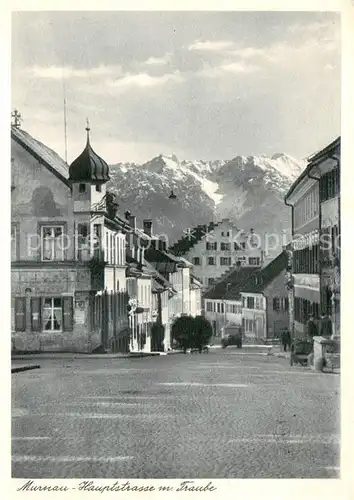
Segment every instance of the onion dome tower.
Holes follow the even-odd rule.
[[[92,148],[90,142],[90,135],[89,137],[90,129],[88,119],[86,128],[87,134],[87,141],[86,146],[82,153],[72,162],[69,168],[69,181],[76,183],[85,183],[100,184],[105,183],[110,180],[109,173],[109,168],[107,163],[102,158],[98,156]]]
[[[103,203],[106,195],[106,184],[109,180],[109,166],[102,158],[98,156],[92,148],[90,142],[90,129],[88,119],[87,122],[86,130],[87,134],[87,140],[85,149],[82,152],[71,164],[69,168],[69,179],[72,189],[72,195],[74,203],[74,212],[84,212],[88,214],[98,206]]]

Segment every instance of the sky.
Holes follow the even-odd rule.
[[[86,140],[86,117],[90,122],[92,148],[110,164],[121,162],[144,162],[160,154],[176,154],[179,159],[229,160],[238,155],[253,155],[285,153],[301,160],[325,146],[340,134],[340,15],[335,13],[301,12],[12,12],[12,107],[19,110],[23,119],[22,128],[65,157],[64,112],[64,93],[66,98],[67,122],[67,157],[69,164],[83,150]]]

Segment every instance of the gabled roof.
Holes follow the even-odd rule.
[[[190,232],[181,238],[173,245],[169,249],[172,253],[178,256],[186,254],[195,244],[202,240],[204,236],[214,229],[219,224],[212,222],[208,224],[200,225],[190,230]]]
[[[249,280],[245,283],[240,291],[246,293],[262,293],[271,282],[283,271],[287,268],[288,262],[288,253],[285,251],[283,251],[265,267],[259,270],[252,275]]]
[[[33,137],[28,133],[16,127],[12,126],[11,129],[11,138],[19,144],[35,158],[45,166],[61,180],[66,184],[69,185],[68,179],[69,175],[69,168],[66,162],[54,151]]]
[[[341,144],[341,137],[336,138],[334,141],[324,148],[308,157],[308,161],[312,164],[310,165],[313,166],[318,163],[329,157],[337,152],[339,152]]]
[[[335,154],[338,149],[340,149],[341,139],[339,136],[337,139],[321,150],[308,157],[307,160],[309,162],[306,168],[294,182],[290,187],[284,198],[286,203],[287,200],[301,182],[302,180],[306,178],[310,171],[314,166],[316,164],[322,161],[327,158],[332,154]]]
[[[243,287],[252,274],[254,274],[258,269],[254,267],[244,267],[240,266],[242,267],[236,268],[221,281],[217,283],[210,289],[205,293],[204,298],[209,299],[239,300],[241,296],[240,293]],[[227,286],[230,282],[231,286]]]

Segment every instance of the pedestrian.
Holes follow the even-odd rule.
[[[317,325],[315,319],[313,315],[311,315],[307,323],[307,334],[311,341],[313,338],[313,337],[318,335],[318,330]]]
[[[332,334],[332,322],[331,317],[327,314],[323,314],[321,315],[320,324],[320,335],[327,338],[330,338]]]
[[[290,348],[290,333],[288,329],[285,329],[281,334],[281,340],[283,347],[284,353],[285,351],[286,353],[288,345]]]

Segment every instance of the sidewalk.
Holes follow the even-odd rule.
[[[11,360],[32,360],[71,359],[109,359],[132,358],[138,358],[155,356],[177,354],[181,353],[183,351],[171,351],[167,352],[142,352],[120,353],[95,354],[85,353],[78,353],[50,352],[27,354],[14,354],[11,356]]]

